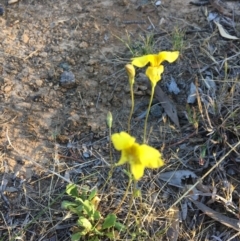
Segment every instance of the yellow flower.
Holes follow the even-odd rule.
[[[154,87],[161,78],[161,74],[163,73],[164,69],[163,65],[161,65],[163,61],[167,61],[170,63],[174,62],[178,57],[179,56],[179,52],[177,51],[172,52],[164,51],[162,52],[157,53],[159,54],[155,54],[145,55],[140,57],[132,58],[132,65],[136,66],[141,68],[145,66],[149,63],[150,63],[150,66],[147,68],[146,73],[146,74],[150,80]]]
[[[128,64],[124,66],[126,67],[125,68],[127,72],[129,79],[130,86],[131,85],[135,84],[134,83],[135,73],[135,69],[133,65],[132,64]]]
[[[117,162],[117,166],[122,165],[128,162],[130,164],[131,172],[133,175],[135,180],[138,180],[143,176],[145,167],[146,168],[158,168],[164,165],[164,161],[162,159],[161,154],[159,151],[152,147],[145,144],[141,145],[135,142],[136,139],[125,132],[119,132],[121,133],[117,133],[113,134],[111,138],[114,146],[116,150],[121,151],[121,157],[118,163]]]

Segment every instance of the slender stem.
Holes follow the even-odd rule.
[[[133,84],[130,84],[131,101],[131,109],[128,120],[128,133],[130,134],[131,125],[131,121],[134,109],[134,95],[133,88]]]
[[[129,180],[126,190],[122,199],[120,203],[114,212],[115,214],[118,213],[118,212],[126,198],[130,187],[132,182],[132,178],[129,178]]]
[[[110,166],[110,170],[108,174],[108,177],[104,184],[100,190],[103,190],[108,182],[111,178],[113,173],[114,165],[112,155],[112,150],[111,135],[111,126],[109,126],[109,150],[110,164],[111,168]]]
[[[147,112],[144,125],[144,132],[143,143],[146,143],[146,139],[147,125],[149,115],[151,107],[151,106],[153,99],[153,98],[155,87],[156,86],[152,85],[151,95],[148,108],[147,111]]]
[[[112,135],[111,132],[111,127],[109,127],[109,151],[110,149],[109,153],[110,157],[111,169],[112,170],[114,165],[113,164],[112,154],[112,150],[111,135]]]
[[[132,195],[129,203],[129,211],[128,211],[126,219],[127,219],[127,227],[129,224],[129,215],[131,212],[133,204],[133,202],[135,198],[137,190],[137,182],[138,181],[134,180],[133,189]]]

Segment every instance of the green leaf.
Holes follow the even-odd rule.
[[[93,189],[89,196],[88,200],[90,200],[90,201],[96,196],[97,190],[95,189]]]
[[[61,203],[61,207],[64,209],[69,209],[71,207],[77,207],[77,204],[74,202],[68,201],[64,201]]]
[[[94,233],[95,235],[104,236],[105,234],[106,233],[99,231],[95,226],[91,231],[91,233]]]
[[[78,216],[82,216],[83,214],[83,206],[79,205],[81,206],[79,206],[76,208],[70,206],[69,209],[71,212],[77,214]]]
[[[76,198],[77,197],[79,196],[78,190],[76,185],[72,183],[70,184],[68,184],[66,188],[66,193],[71,196]]]
[[[71,235],[71,241],[79,241],[82,236],[82,233],[81,232],[77,232],[77,233]]]
[[[126,226],[122,224],[119,222],[115,222],[114,228],[115,227],[118,231],[122,231],[126,230]]]
[[[93,219],[95,220],[99,220],[101,217],[101,215],[99,211],[95,211],[93,214]]]
[[[94,205],[88,200],[86,200],[82,202],[84,210],[85,211],[87,215],[91,217],[93,214],[94,209]]]
[[[93,238],[89,239],[89,241],[100,241],[98,237],[91,237]]]
[[[79,217],[78,222],[77,220],[77,224],[81,227],[85,228],[87,232],[88,230],[88,232],[92,229],[92,225],[88,219],[84,217]]]
[[[113,240],[115,237],[114,233],[112,232],[106,232],[105,235],[111,240]]]
[[[116,215],[114,214],[108,214],[104,221],[103,226],[102,224],[102,229],[108,229],[106,228],[114,227],[115,225],[116,219]]]
[[[82,227],[88,230],[89,232],[92,228],[92,224],[91,223],[87,218],[83,217],[79,217],[78,221],[77,219],[77,224],[81,227]]]

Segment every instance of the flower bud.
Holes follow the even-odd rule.
[[[132,64],[129,64],[125,65],[125,68],[127,72],[129,79],[130,85],[133,85],[134,83],[135,73],[135,69],[133,65]]]
[[[108,111],[106,120],[107,122],[108,127],[111,128],[112,128],[112,120],[113,122],[112,113],[109,111]]]

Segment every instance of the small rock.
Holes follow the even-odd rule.
[[[71,88],[75,86],[75,75],[70,71],[65,71],[61,74],[60,85],[66,88]]]
[[[4,9],[1,5],[0,8],[0,16],[4,14]]]
[[[88,48],[88,46],[89,46],[87,42],[83,41],[79,44],[80,49],[81,48]]]
[[[176,82],[174,78],[172,77],[171,76],[171,80],[169,84],[168,85],[168,91],[175,94],[175,95],[179,94],[180,90],[178,87]]]
[[[43,85],[43,81],[39,79],[36,80],[36,84],[39,88],[40,87]]]
[[[94,72],[94,68],[91,66],[85,66],[85,70],[89,73],[93,73]]]
[[[157,118],[160,118],[162,116],[163,110],[163,108],[159,105],[157,104],[152,106],[150,111],[151,115]]]
[[[161,1],[157,1],[155,4],[156,6],[160,6],[161,5]]]
[[[75,65],[76,64],[73,58],[67,57],[66,56],[66,60],[72,65]]]
[[[65,71],[69,71],[70,67],[68,63],[63,62],[59,64],[59,67],[63,69]]]
[[[43,100],[41,99],[43,99],[41,95],[37,95],[35,96],[31,99],[35,102],[39,102]]]
[[[6,85],[4,88],[4,92],[7,93],[11,91],[12,90],[12,86],[10,85]]]
[[[27,34],[23,34],[21,38],[22,41],[26,44],[29,42],[29,38]]]
[[[92,65],[94,65],[98,63],[98,60],[96,59],[90,59],[87,64],[91,66]]]
[[[38,56],[45,58],[49,55],[48,54],[47,52],[42,52],[38,54],[40,55]]]

